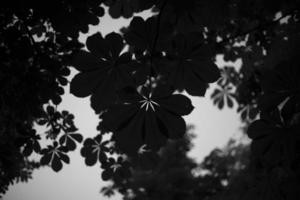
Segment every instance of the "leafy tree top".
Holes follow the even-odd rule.
[[[255,172],[264,172],[263,180],[277,177],[276,182],[280,195],[289,198],[297,190],[287,190],[279,186],[286,182],[296,188],[299,178],[298,131],[299,133],[299,51],[299,0],[258,1],[252,0],[201,1],[157,0],[57,0],[44,2],[11,0],[0,8],[0,55],[1,59],[0,78],[0,121],[2,125],[0,131],[0,157],[1,181],[1,193],[15,179],[21,176],[20,172],[25,169],[29,174],[36,165],[28,161],[28,156],[33,152],[41,154],[41,165],[50,165],[56,172],[62,168],[62,163],[69,163],[68,152],[76,149],[76,144],[85,141],[81,152],[88,165],[93,165],[100,161],[104,179],[129,176],[130,160],[148,150],[157,151],[170,139],[174,139],[184,135],[187,126],[181,117],[190,113],[194,109],[188,97],[179,93],[184,90],[191,95],[200,97],[205,95],[209,83],[217,82],[218,87],[211,96],[214,103],[221,109],[226,105],[233,107],[237,103],[237,110],[246,124],[250,124],[261,113],[261,119],[250,126],[249,135],[253,140],[253,149]],[[98,136],[85,139],[78,133],[71,114],[58,108],[64,91],[63,87],[69,84],[68,77],[71,65],[80,71],[70,83],[72,94],[79,97],[91,96],[91,106],[99,116]],[[79,32],[87,33],[89,25],[101,23],[100,17],[104,15],[103,5],[108,6],[108,13],[114,18],[122,17],[129,18],[138,12],[150,9],[155,13],[146,20],[139,17],[130,18],[130,25],[120,33],[111,33],[104,37],[99,32],[89,37],[86,44],[87,50],[83,50],[84,45],[78,41]],[[223,53],[225,61],[243,60],[240,71],[230,66],[220,69],[215,65],[215,56]],[[47,127],[46,136],[52,144],[46,147],[39,145],[40,134],[34,133],[34,123]],[[112,138],[103,141],[103,135],[112,131]],[[288,174],[283,179],[279,171]],[[120,156],[116,160],[113,156],[116,152]],[[277,153],[282,148],[284,152]],[[274,155],[280,155],[275,160]]]

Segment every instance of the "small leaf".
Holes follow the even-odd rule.
[[[52,155],[48,153],[46,154],[45,154],[41,157],[40,162],[42,165],[48,165],[50,163],[52,156]]]
[[[24,150],[23,151],[23,155],[27,157],[31,155],[33,151],[33,146],[31,142],[27,144],[26,143]]]
[[[67,164],[69,164],[70,163],[70,159],[69,158],[66,154],[60,153],[59,154],[60,159],[66,163]]]
[[[96,164],[97,160],[97,153],[96,152],[94,153],[88,154],[85,158],[85,164],[88,166],[92,166]]]
[[[77,133],[73,133],[69,135],[71,136],[71,137],[79,143],[81,143],[83,139],[83,136],[81,134]]]
[[[101,175],[102,179],[102,180],[107,181],[112,178],[113,174],[113,170],[111,169],[107,169],[103,171]]]
[[[54,156],[52,160],[51,166],[54,171],[57,172],[61,170],[62,168],[62,163],[60,159],[56,156]]]

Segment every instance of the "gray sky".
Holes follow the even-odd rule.
[[[84,159],[80,155],[80,146],[77,147],[76,151],[69,154],[71,162],[69,165],[64,165],[62,170],[57,174],[49,168],[44,168],[34,171],[33,178],[27,183],[21,183],[10,186],[9,190],[2,200],[95,200],[109,199],[102,196],[99,192],[101,187],[108,183],[101,180],[101,170],[98,162],[97,166],[87,167],[84,163]],[[205,98],[191,97],[195,109],[191,114],[185,117],[187,123],[195,125],[195,131],[196,137],[193,141],[194,149],[188,154],[199,162],[214,148],[224,146],[231,136],[236,136],[241,134],[240,127],[240,120],[234,109],[231,110],[226,108],[221,111],[214,107],[209,97],[211,90],[209,90]],[[63,101],[58,109],[63,110],[68,110],[75,115],[75,123],[84,137],[92,137],[97,134],[96,127],[98,123],[98,118],[90,106],[89,98],[77,98],[70,94],[67,87],[66,93],[63,97]],[[100,25],[91,27],[89,35],[99,31],[104,35],[113,31],[117,32],[120,27],[129,25],[129,21],[124,19],[113,20],[107,15],[100,19]],[[110,200],[116,200],[120,199],[120,195],[116,195]],[[149,12],[145,12],[140,15],[145,17],[149,16]],[[81,35],[80,39],[84,41],[87,36]],[[218,65],[222,64],[220,61]]]

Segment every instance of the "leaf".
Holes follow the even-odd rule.
[[[60,153],[59,154],[59,158],[67,164],[71,163],[70,162],[70,159],[69,158],[66,154]]]
[[[228,95],[226,99],[229,109],[230,108],[234,107],[233,106],[233,101]]]
[[[183,95],[178,94],[174,94],[167,98],[163,98],[159,100],[160,104],[161,105],[169,111],[173,113],[177,113],[180,115],[187,115],[191,113],[194,108],[190,99],[187,97]]]
[[[105,77],[102,83],[97,89],[94,93],[91,98],[91,107],[97,112],[99,112],[109,106],[117,97],[115,90],[116,92],[116,90],[114,77],[108,76],[106,77]]]
[[[95,72],[96,71],[91,71],[89,72],[76,74],[74,78],[72,80],[70,87],[70,92],[76,96],[79,97],[85,97],[91,94],[96,89],[98,84],[101,83],[102,79],[101,77],[105,76],[102,70],[98,70]]]
[[[124,103],[119,104],[112,107],[101,117],[103,126],[109,131],[113,131],[113,138],[116,142],[117,146],[126,153],[131,155],[136,154],[140,147],[145,144],[151,149],[157,150],[165,143],[168,138],[177,138],[182,137],[185,132],[186,126],[184,121],[180,115],[188,114],[192,111],[193,107],[190,100],[185,96],[178,94],[174,95],[167,90],[156,88],[153,93],[153,95],[148,93],[145,89],[141,89],[141,94],[138,93],[127,96],[123,96]]]
[[[81,150],[81,155],[85,158],[85,162],[87,166],[92,166],[96,164],[97,160],[102,161],[102,159],[100,159],[100,156],[103,156],[102,153],[101,143],[102,137],[101,135],[97,135],[97,136],[92,139],[93,138],[87,138],[84,142],[83,146]]]
[[[215,89],[213,93],[211,95],[212,100],[213,98],[213,103],[217,105],[219,109],[223,109],[223,108],[226,102],[229,108],[231,108],[233,107],[233,101],[234,95],[231,87],[226,85]],[[245,115],[248,113],[241,113]],[[247,116],[243,116],[241,117],[245,117]]]
[[[23,155],[27,157],[31,155],[33,151],[33,146],[31,142],[27,144],[26,143],[24,150],[23,151]]]
[[[270,123],[269,125],[266,121],[260,120],[255,120],[249,127],[247,133],[250,138],[255,140],[269,135],[270,134],[272,134],[274,128]]]
[[[166,130],[168,130],[167,134],[170,139],[179,139],[183,137],[186,131],[186,124],[183,118],[178,115],[171,113],[162,111],[163,115],[161,117],[162,122],[165,126]]]
[[[65,146],[68,150],[72,151],[76,149],[76,142],[81,143],[83,139],[82,135],[81,135],[77,133],[66,133],[60,137],[59,142],[61,145],[65,145]]]
[[[56,172],[60,171],[62,168],[62,163],[60,159],[56,156],[54,156],[52,160],[51,165],[52,169]]]
[[[145,22],[142,17],[134,17],[131,21],[129,27],[129,31],[124,35],[125,39],[128,44],[137,48],[141,50],[145,50],[151,47],[154,34],[154,33],[153,29],[154,25],[153,19],[150,20],[150,19]]]
[[[127,123],[120,127],[116,127],[118,128],[118,130],[114,132],[113,138],[116,142],[116,146],[126,153],[130,155],[132,155],[136,154],[139,147],[143,145],[143,142],[142,135],[144,131],[143,128],[144,121],[143,117],[141,113],[134,115],[134,117],[130,119]]]
[[[85,164],[88,166],[92,166],[96,164],[97,160],[97,152],[92,153],[88,154],[85,158]]]
[[[97,69],[98,67],[104,64],[102,60],[97,58],[96,55],[90,53],[86,51],[80,50],[79,52],[75,54],[73,58],[72,63],[77,70],[82,71],[88,71]]]
[[[37,121],[38,125],[42,125],[41,126],[45,125],[48,121],[47,119],[42,119],[44,118],[40,119]]]
[[[53,104],[57,105],[61,103],[62,99],[61,96],[57,95],[54,95],[51,99],[53,103]]]
[[[87,38],[87,48],[90,52],[82,51],[74,58],[73,64],[80,72],[71,80],[70,90],[73,95],[80,97],[85,97],[91,94],[91,104],[95,111],[99,113],[110,105],[116,101],[116,91],[131,84],[132,80],[130,76],[130,69],[131,55],[127,53],[121,54],[125,44],[124,45],[123,38],[118,33],[110,33],[103,38],[100,33],[97,33]]]
[[[156,119],[158,114],[154,115],[155,114],[151,112],[144,115],[144,128],[141,130],[143,131],[141,137],[142,135],[142,142],[139,147],[143,145],[145,142],[145,145],[149,146],[150,149],[154,151],[158,151],[164,144],[165,146],[168,137],[167,133],[163,131],[165,131],[165,127],[160,127]]]
[[[184,89],[191,95],[198,96],[204,96],[209,83],[217,81],[220,76],[219,68],[211,61],[213,54],[208,52],[211,52],[212,47],[207,45],[203,44],[202,37],[201,35],[191,33],[187,35],[179,35],[174,38],[173,47],[166,53],[175,58],[172,62],[165,62],[165,66],[160,67],[162,68],[166,68],[169,73],[169,82],[177,88]]]
[[[68,149],[68,150],[72,151],[76,149],[76,144],[73,139],[67,139],[66,142],[66,146]],[[71,137],[66,137],[69,138]]]
[[[111,169],[106,169],[108,170],[104,170],[101,175],[102,179],[102,180],[107,181],[112,178],[113,172],[113,170]]]
[[[126,41],[130,46],[134,47],[136,51],[147,52],[153,53],[152,50],[156,36],[156,30],[157,24],[156,22],[157,18],[155,17],[151,17],[146,20],[145,20],[141,17],[134,17],[131,21],[129,26],[128,29],[124,35],[124,37]],[[161,25],[160,23],[160,33],[158,36],[156,46],[156,50],[161,49],[166,45],[170,39],[169,34],[171,34],[171,30],[166,26]]]
[[[77,133],[71,133],[70,136],[79,143],[81,143],[83,139],[83,136],[81,134]]]
[[[99,154],[99,162],[102,163],[106,162],[107,158],[107,157],[104,151],[101,151]]]
[[[86,43],[87,49],[96,57],[108,57],[109,55],[107,51],[108,49],[108,45],[104,39],[103,38],[100,32],[96,33],[87,38]]]
[[[42,165],[48,165],[50,163],[52,156],[52,155],[48,153],[46,154],[45,154],[41,157],[40,162]]]
[[[125,18],[129,18],[132,17],[133,13],[138,11],[139,7],[139,0],[117,0],[113,1],[108,1],[104,2],[109,6],[109,14],[110,14],[112,18],[118,18],[122,16]]]

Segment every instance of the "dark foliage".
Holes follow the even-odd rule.
[[[98,127],[99,135],[85,140],[81,153],[88,165],[93,165],[100,161],[103,179],[127,179],[130,175],[131,161],[139,158],[141,163],[155,158],[147,153],[159,151],[170,139],[178,139],[184,136],[186,126],[182,116],[190,113],[194,109],[188,96],[177,93],[184,90],[189,94],[195,96],[204,96],[209,83],[217,82],[218,87],[211,96],[214,103],[221,109],[226,106],[237,109],[243,122],[250,125],[248,133],[253,142],[252,147],[251,172],[254,178],[243,198],[266,199],[297,199],[299,184],[299,106],[300,102],[299,61],[300,44],[299,13],[300,2],[296,0],[263,0],[259,1],[251,0],[202,1],[194,0],[183,1],[175,0],[86,0],[22,1],[12,0],[4,2],[0,9],[0,84],[0,149],[1,193],[5,192],[6,187],[15,180],[27,180],[32,170],[40,165],[29,161],[29,157],[33,152],[41,155],[41,165],[51,165],[53,170],[59,171],[65,163],[69,163],[68,152],[74,150],[83,139],[73,122],[73,115],[57,108],[64,93],[64,88],[69,82],[67,77],[70,73],[70,65],[80,71],[70,83],[71,93],[79,97],[91,96],[91,106],[99,116],[101,121]],[[137,12],[152,9],[155,14],[147,19],[133,16],[129,26],[120,33],[111,33],[105,36],[98,33],[88,37],[86,44],[87,50],[83,50],[84,45],[78,41],[79,32],[88,33],[88,25],[96,25],[104,14],[103,4],[108,6],[108,13],[114,18],[122,17],[129,18]],[[214,63],[217,54],[223,55],[225,61],[235,61],[241,58],[242,64],[240,69],[228,66],[219,70]],[[46,147],[41,146],[39,141],[44,134],[51,144]],[[264,188],[271,182],[277,193],[269,193]],[[37,125],[46,128],[45,134],[36,133],[35,129]],[[106,140],[102,140],[103,136],[112,131],[112,136]]]
[[[151,200],[171,200],[176,199],[185,200],[208,199],[215,198],[216,195],[226,191],[228,185],[230,185],[233,179],[240,177],[242,173],[246,172],[246,168],[249,162],[249,149],[247,145],[239,144],[233,140],[228,143],[224,149],[215,149],[205,158],[201,164],[196,163],[193,159],[188,157],[187,154],[192,148],[191,142],[193,135],[190,128],[188,132],[183,138],[176,140],[170,140],[158,153],[147,151],[145,156],[155,165],[150,167],[145,166],[145,160],[141,161],[141,157],[129,161],[133,164],[131,169],[132,175],[124,180],[113,178],[113,184],[103,187],[101,190],[104,195],[109,196],[113,195],[117,192],[121,193],[124,199],[128,199],[136,200],[140,199]]]

